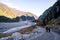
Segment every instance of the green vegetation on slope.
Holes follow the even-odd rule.
[[[32,26],[22,29],[19,31],[18,32],[22,33],[20,34],[30,33],[37,27],[35,26]]]
[[[0,32],[0,38],[7,37],[13,35],[11,33],[1,34]]]

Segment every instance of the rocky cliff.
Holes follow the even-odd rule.
[[[46,10],[44,12],[39,18],[38,20],[40,20],[42,24],[43,25],[47,25],[49,21],[50,21],[53,19],[57,19],[60,15],[60,1],[58,0],[54,5],[50,7]],[[58,21],[60,19],[59,17]],[[53,22],[54,21],[52,21],[52,22]]]

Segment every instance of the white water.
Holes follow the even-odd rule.
[[[24,26],[12,28],[2,33],[12,33],[20,30],[27,27],[30,27],[32,25],[26,25]]]
[[[20,30],[24,28],[29,27],[33,25],[35,25],[35,23],[26,21],[23,21],[19,23],[20,24],[19,26],[18,24],[15,24],[18,26],[14,27],[13,27],[3,32],[4,33],[12,33]],[[21,26],[20,25],[23,25]]]

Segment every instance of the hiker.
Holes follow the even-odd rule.
[[[46,27],[46,32],[50,32],[50,27]]]

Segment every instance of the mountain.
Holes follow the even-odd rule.
[[[58,19],[52,19],[46,24],[50,25],[48,24],[53,24],[60,25],[60,17],[56,18]]]
[[[59,16],[60,17],[60,1],[59,0],[54,5],[50,7],[48,9],[44,11],[44,13],[37,19],[40,20],[41,23],[41,25],[47,25],[50,22],[50,24],[54,21],[50,22],[52,20],[54,19],[54,20],[60,20]],[[59,22],[59,21],[56,21]],[[59,19],[58,19],[59,18]]]
[[[37,16],[29,12],[23,12],[16,9],[10,9],[14,12],[18,14],[15,14],[19,17],[24,16],[30,16],[31,18],[33,15],[36,20],[37,18]]]
[[[0,3],[0,16],[4,16],[10,18],[16,18],[17,15],[11,11],[9,7],[4,4]]]
[[[37,18],[38,17],[33,14],[28,12],[24,12],[16,9],[15,8],[11,8],[6,5],[2,3],[0,3],[0,16],[1,16],[5,17],[6,19],[6,17],[10,19],[14,19],[18,17],[19,17],[19,20],[24,14],[24,16],[32,18],[32,15],[36,20]],[[0,18],[1,18],[2,17],[0,17]]]
[[[0,22],[19,22],[19,17],[14,18],[12,19],[4,16],[0,16]]]
[[[24,16],[24,15],[18,18],[21,18],[18,20],[23,21],[27,21],[25,20],[29,21],[28,20],[32,21],[35,20],[34,16]]]

